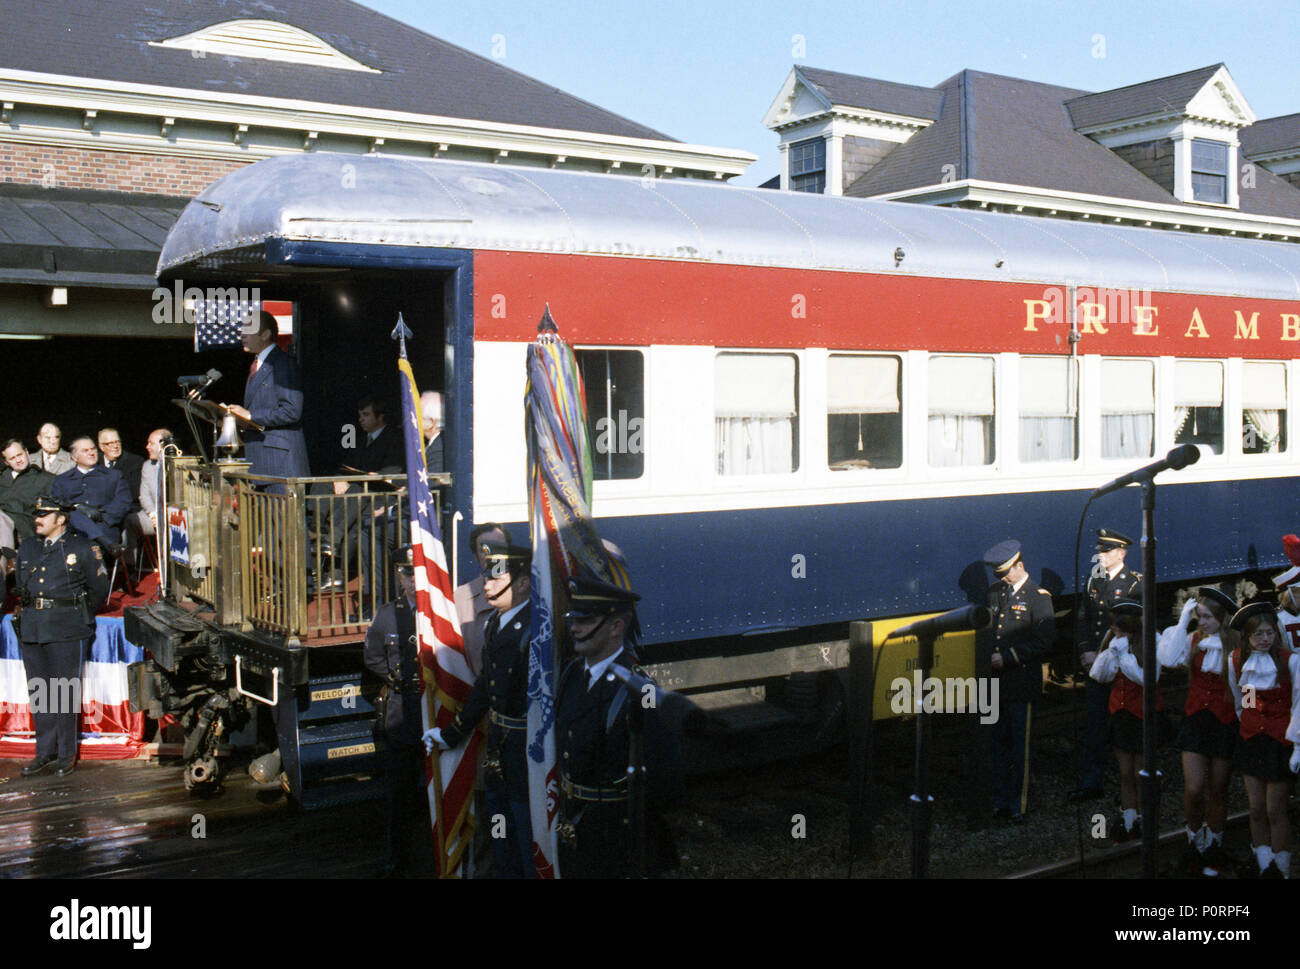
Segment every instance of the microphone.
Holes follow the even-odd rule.
[[[885,639],[901,638],[908,636],[924,637],[937,636],[950,632],[985,629],[991,622],[992,616],[988,607],[977,604],[971,604],[928,619],[915,622],[899,628],[890,633]]]
[[[653,707],[662,713],[671,729],[687,736],[698,737],[704,733],[707,717],[703,710],[682,694],[662,689],[650,679],[614,662],[608,669],[608,673],[617,678],[628,687],[630,694],[628,702],[642,702],[648,686],[652,692]]]
[[[222,377],[221,372],[215,369],[210,369],[206,374],[200,375],[180,376],[177,381],[179,387],[191,391],[191,395],[196,397]]]
[[[1200,449],[1194,444],[1185,444],[1174,448],[1162,459],[1114,480],[1093,492],[1091,498],[1095,499],[1134,483],[1139,483],[1151,480],[1157,474],[1166,470],[1180,470],[1200,459]]]

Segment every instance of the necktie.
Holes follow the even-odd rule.
[[[259,357],[254,357],[249,370],[249,379],[258,371],[261,362]]]

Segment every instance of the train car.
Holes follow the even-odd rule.
[[[1009,536],[1020,539],[1032,575],[1056,593],[1070,593],[1076,565],[1073,538],[1090,491],[1184,442],[1203,446],[1198,464],[1162,478],[1156,510],[1161,582],[1236,575],[1282,564],[1280,536],[1297,526],[1294,349],[1300,345],[1300,248],[1289,243],[650,179],[416,159],[315,154],[267,160],[222,178],[188,206],[168,236],[158,268],[163,286],[254,289],[295,306],[295,347],[304,369],[314,458],[349,417],[341,386],[396,380],[389,334],[400,311],[415,333],[411,355],[421,387],[446,393],[447,504],[457,537],[469,522],[500,520],[525,531],[524,352],[547,305],[584,370],[597,463],[593,502],[600,533],[623,548],[640,591],[646,658],[677,688],[721,687],[842,666],[849,621],[932,613],[983,596],[982,550]],[[1088,522],[1138,534],[1141,517],[1135,493],[1120,491],[1095,502]],[[473,562],[458,536],[451,549],[462,576]]]

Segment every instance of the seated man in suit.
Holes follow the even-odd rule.
[[[35,534],[35,527],[33,513],[37,499],[46,493],[53,482],[54,476],[43,471],[31,463],[27,448],[17,438],[10,438],[0,448],[0,454],[7,467],[0,474],[0,548],[16,550],[19,543]],[[3,592],[2,583],[7,575],[9,564],[7,557],[0,556],[0,596]]]
[[[55,476],[72,469],[74,463],[68,451],[61,448],[61,429],[53,423],[44,423],[39,430],[37,439],[40,449],[33,457],[33,462],[41,469]]]
[[[426,468],[429,474],[440,474],[444,472],[444,453],[442,433],[443,415],[443,401],[442,394],[436,391],[427,391],[421,395],[421,406],[425,447],[425,456]]]
[[[276,346],[278,324],[274,316],[264,310],[245,327],[242,337],[244,349],[254,357],[245,388],[243,405],[229,405],[230,413],[260,425],[264,430],[242,429],[246,460],[251,463],[250,473],[270,477],[306,477],[310,475],[306,444],[302,429],[303,397],[301,373],[295,360]],[[286,487],[277,484],[269,486],[268,491],[283,493]]]
[[[138,511],[140,507],[136,501],[140,489],[141,471],[144,461],[140,455],[123,451],[123,443],[118,429],[107,427],[100,430],[97,438],[100,455],[100,464],[105,467],[119,470],[125,479],[132,502],[131,512]]]
[[[56,477],[49,494],[64,506],[76,506],[68,520],[73,529],[101,545],[113,557],[121,553],[121,532],[123,521],[132,503],[125,479],[118,470],[106,468],[98,463],[98,451],[94,441],[86,435],[71,442],[71,452],[76,467]]]

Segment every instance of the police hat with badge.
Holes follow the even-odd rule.
[[[61,502],[47,493],[37,498],[33,510],[33,519],[52,513],[58,513],[69,515],[76,510],[77,505]]]
[[[604,619],[620,615],[626,617],[626,628],[625,639],[631,643],[636,643],[641,633],[635,605],[642,597],[630,589],[589,577],[575,576],[568,581],[569,609],[565,616],[569,623],[594,618]]]
[[[1015,564],[1021,560],[1021,546],[1018,540],[1009,539],[992,547],[985,552],[983,558],[984,563],[989,566],[998,577],[1006,575]]]
[[[479,543],[478,550],[484,562],[483,571],[484,578],[518,577],[530,567],[532,553],[530,548],[495,541],[483,541]]]
[[[393,561],[394,567],[398,572],[408,575],[413,575],[415,569],[414,550],[414,546],[410,544],[406,544],[395,548]]]
[[[1134,545],[1134,540],[1115,530],[1100,527],[1097,531],[1096,549],[1100,552],[1112,551],[1116,549],[1126,549]]]

